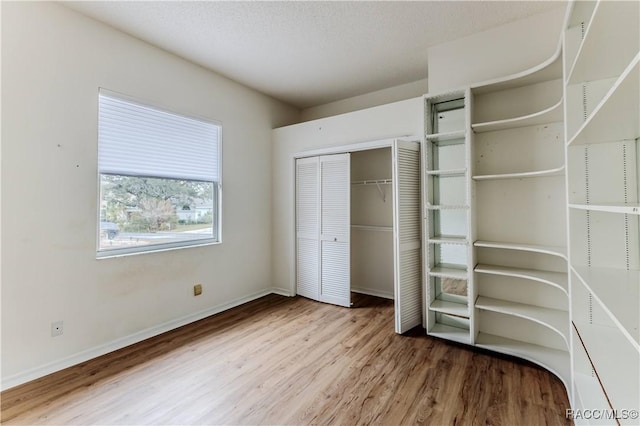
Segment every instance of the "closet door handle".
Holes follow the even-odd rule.
[[[337,237],[334,237],[334,242],[337,242],[338,241]]]

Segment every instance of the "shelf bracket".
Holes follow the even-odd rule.
[[[376,186],[383,200],[383,202],[386,202],[386,195],[382,188],[381,187],[379,183],[380,182],[375,182]]]

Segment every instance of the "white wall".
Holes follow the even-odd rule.
[[[2,3],[2,245],[2,372],[3,388],[28,380],[203,316],[227,306],[271,291],[271,128],[298,121],[299,111],[54,3]],[[219,245],[107,259],[96,260],[97,182],[97,87],[105,87],[175,111],[209,117],[223,123],[223,243]],[[64,335],[50,338],[50,322],[64,320]],[[203,283],[203,296],[193,297],[191,287],[196,283]]]
[[[394,102],[422,96],[428,92],[428,78],[417,81],[380,90],[365,94],[305,109],[301,113],[301,121],[308,121],[346,113]]]
[[[545,13],[539,14],[446,43],[428,49],[429,94],[435,94],[527,70],[547,60],[554,54],[560,43],[565,12],[565,3],[561,2],[558,7]]]
[[[273,172],[272,217],[273,241],[272,245],[273,255],[272,282],[274,286],[293,293],[295,288],[295,278],[292,274],[295,259],[294,252],[294,214],[293,210],[294,192],[294,171],[293,154],[306,150],[395,137],[413,135],[421,136],[423,129],[423,98],[419,97],[349,113],[279,128],[273,131],[273,145],[272,160]]]

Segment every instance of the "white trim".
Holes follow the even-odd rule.
[[[387,299],[394,300],[394,296],[393,292],[382,291],[374,289],[355,287],[351,287],[351,291],[355,293],[364,294],[368,295]]]
[[[288,297],[294,297],[296,294],[289,289],[284,288],[280,287],[272,287],[271,289],[271,293],[274,294],[283,296]]]
[[[149,338],[154,337],[177,328],[208,317],[233,308],[273,293],[278,294],[289,293],[277,288],[271,288],[259,291],[247,296],[235,299],[208,309],[204,310],[142,330],[132,334],[92,348],[87,349],[70,356],[13,375],[2,379],[0,390],[3,391],[47,375],[126,347]]]

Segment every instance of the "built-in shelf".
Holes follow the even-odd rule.
[[[377,185],[388,184],[392,184],[392,179],[379,179],[377,180],[367,180],[355,181],[351,182],[351,185],[357,186],[358,185]]]
[[[564,382],[565,386],[569,389],[570,371],[570,357],[569,352],[546,347],[517,340],[480,332],[477,337],[476,341],[476,345],[483,348],[519,357],[533,362],[546,368],[555,374]]]
[[[501,249],[525,251],[546,254],[560,257],[567,260],[566,248],[558,246],[551,246],[527,244],[505,242],[485,241],[479,240],[474,242],[474,246],[479,247]]]
[[[508,179],[512,179],[533,178],[537,177],[558,176],[564,174],[565,166],[560,167],[551,169],[535,171],[526,172],[510,173],[496,174],[486,175],[477,175],[472,177],[475,181],[491,180]]]
[[[568,295],[568,278],[567,273],[565,273],[520,268],[492,265],[478,264],[474,269],[474,271],[480,273],[505,276],[521,278],[540,282],[552,286],[561,290]]]
[[[428,239],[429,244],[430,243],[437,244],[455,244],[466,245],[468,244],[468,240],[466,238],[462,237],[432,237]]]
[[[574,375],[574,380],[576,384],[577,392],[576,398],[580,400],[581,404],[578,406],[584,409],[611,409],[603,390],[597,377],[576,372]]]
[[[468,330],[439,323],[436,323],[428,333],[430,335],[457,342],[466,344],[470,344],[470,334]]]
[[[602,383],[604,388],[614,407],[618,408],[627,407],[637,408],[640,397],[640,352],[633,350],[617,328],[595,324],[583,323],[575,323],[576,330]]]
[[[467,305],[459,303],[452,302],[435,299],[429,307],[430,310],[460,317],[469,318],[469,310]]]
[[[569,339],[568,335],[569,327],[569,316],[568,312],[554,309],[502,300],[481,296],[476,300],[475,307],[480,309],[515,316],[535,322],[544,326],[559,334],[564,340],[569,348]]]
[[[572,269],[587,289],[603,308],[614,323],[620,328],[621,332],[636,349],[640,352],[640,313],[638,309],[638,304],[640,300],[640,271],[611,268],[597,268],[573,265]]]
[[[437,277],[457,279],[462,280],[467,278],[467,269],[450,268],[438,266],[433,268],[429,271],[429,275]]]
[[[465,138],[466,132],[465,130],[458,130],[458,131],[438,133],[434,134],[429,134],[424,137],[428,141],[433,141],[437,142],[457,139],[461,139]]]
[[[552,56],[540,64],[534,67],[524,71],[471,85],[474,94],[482,94],[490,92],[496,92],[535,84],[561,78],[563,73],[561,49],[560,43]]]
[[[562,98],[557,103],[550,107],[540,111],[520,117],[473,124],[472,129],[477,133],[496,131],[531,126],[556,122],[561,122],[563,119],[563,110],[562,108],[563,102]]]
[[[470,208],[466,205],[436,205],[428,204],[427,207],[428,210],[462,210]]]
[[[629,204],[621,203],[610,203],[606,204],[569,204],[570,208],[582,210],[595,211],[615,213],[640,215],[640,203]]]
[[[379,226],[365,225],[361,225],[353,224],[352,226],[351,224],[351,229],[355,230],[368,231],[373,231],[392,232],[394,227],[390,226]]]
[[[436,175],[455,176],[462,176],[466,173],[466,169],[464,168],[460,168],[462,169],[439,170],[427,170],[425,173],[428,175]]]
[[[583,44],[585,31],[592,18],[596,3],[596,1],[579,1],[573,2],[569,22],[565,34],[565,41],[564,52],[566,56],[566,63],[568,71],[574,68],[578,52]]]
[[[637,1],[625,2],[620,2],[599,1],[596,6],[587,28],[581,45],[578,50],[575,60],[567,74],[567,83],[571,84],[604,78],[620,74],[631,57],[637,52],[640,38],[638,26],[638,17],[640,13]]]
[[[640,53],[638,53],[602,99],[572,137],[568,140],[568,145],[575,145],[606,142],[613,142],[622,140],[635,139],[640,136],[639,131],[640,102],[638,98],[638,93],[640,89]]]

